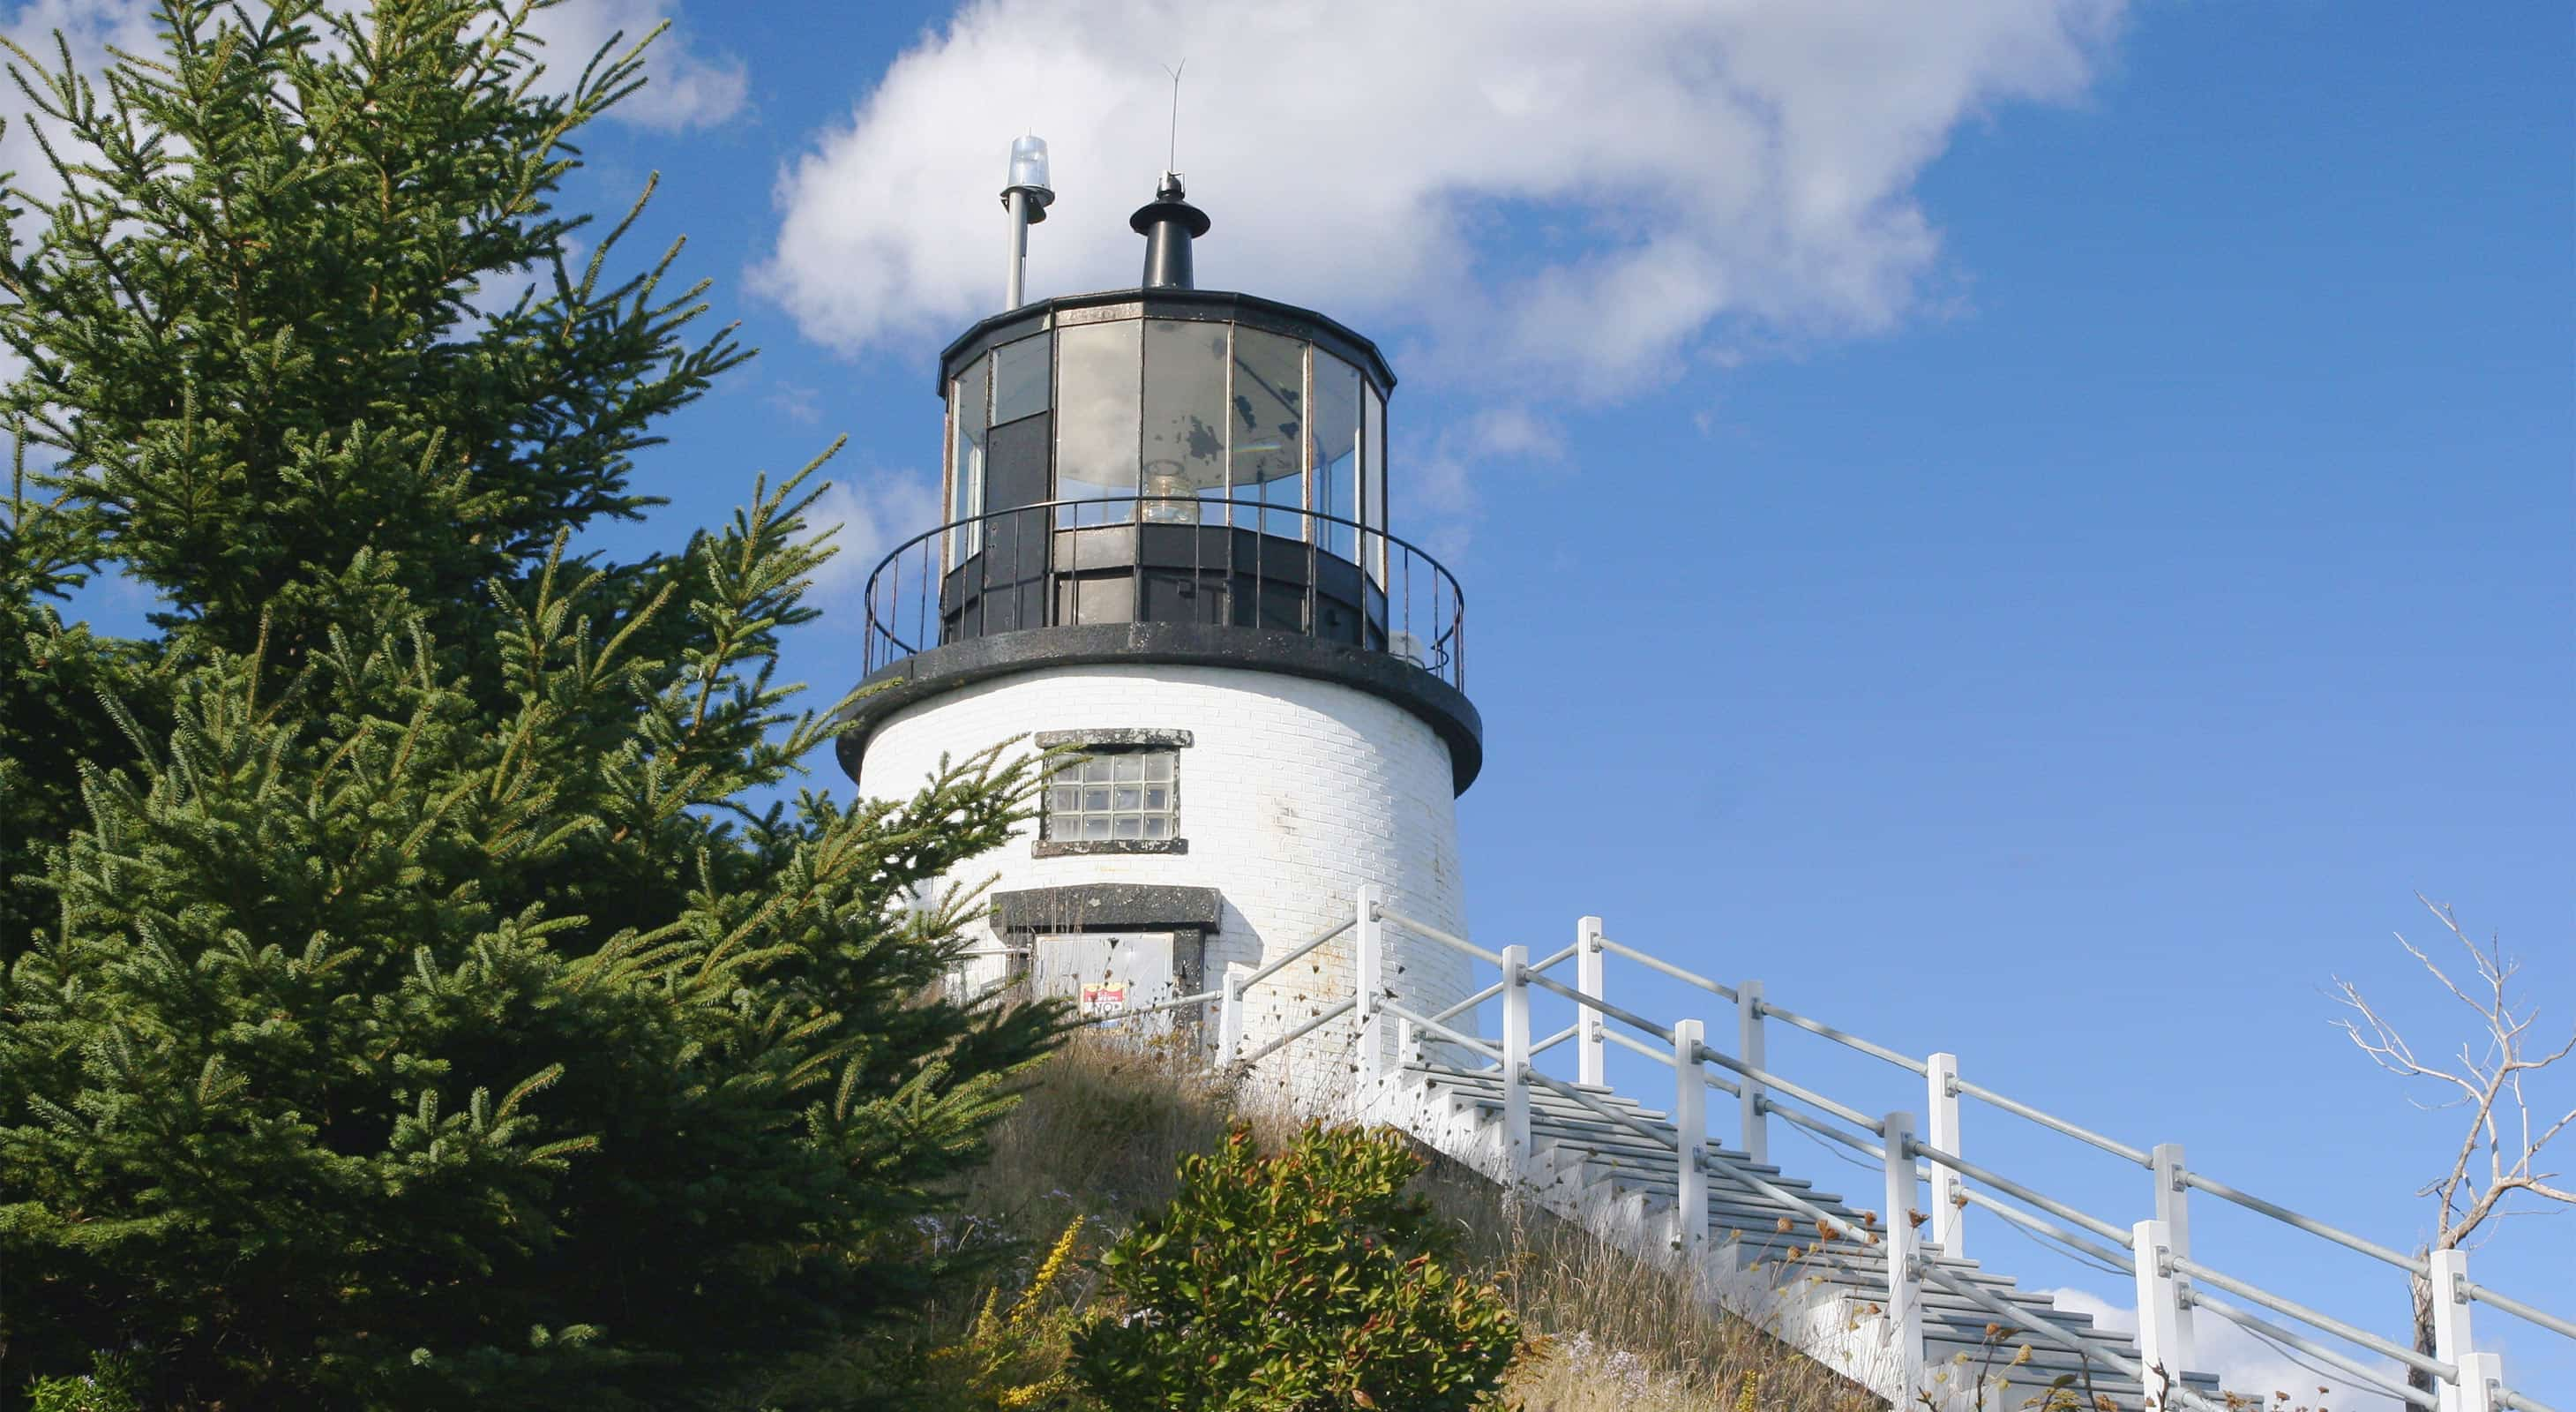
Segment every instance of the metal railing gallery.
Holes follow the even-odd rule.
[[[2230,1406],[2183,1385],[2184,1374],[2207,1371],[2196,1356],[2194,1315],[2205,1311],[2330,1368],[2365,1389],[2432,1412],[2557,1412],[2533,1395],[2504,1384],[2500,1354],[2473,1350],[2470,1313],[2479,1304],[2576,1341],[2576,1322],[2470,1281],[2464,1250],[2413,1256],[2246,1192],[2186,1165],[2180,1144],[2134,1147],[1962,1078],[1955,1054],[1908,1055],[1768,1002],[1759,980],[1728,986],[1608,938],[1598,917],[1581,918],[1575,942],[1533,963],[1522,945],[1494,952],[1386,906],[1382,888],[1362,886],[1348,919],[1251,971],[1230,972],[1217,989],[1095,1019],[1216,1005],[1216,1068],[1239,1073],[1341,1017],[1355,1015],[1362,1082],[1387,1080],[1384,1035],[1393,1022],[1395,1064],[1500,1082],[1504,1144],[1514,1171],[1532,1174],[1531,1091],[1541,1088],[1673,1156],[1675,1243],[1693,1249],[1709,1241],[1709,1183],[1751,1193],[1807,1217],[1824,1241],[1847,1249],[1886,1247],[1885,1306],[1912,1386],[1924,1370],[1923,1293],[1928,1287],[1988,1308],[1996,1317],[2134,1379],[2164,1406],[2228,1412]],[[2195,1191],[2432,1282],[2435,1348],[2431,1355],[2344,1321],[2195,1257],[2188,1199]],[[1969,1208],[1990,1212],[2053,1247],[2134,1277],[2139,1306],[2138,1363],[2014,1308],[1943,1262],[1961,1257]],[[2145,1170],[2149,1216],[2125,1224],[2097,1216],[1965,1157],[1960,1099],[1980,1101]],[[1806,1031],[1924,1078],[1927,1123],[1908,1111],[1872,1117],[1774,1072],[1765,1055],[1769,1025]],[[1762,1175],[1774,1118],[1876,1160],[1884,1171],[1887,1219],[1855,1227]],[[1255,1048],[1244,1050],[1245,994],[1294,962],[1355,931],[1353,992]],[[1606,961],[1614,955],[1706,992],[1735,1012],[1734,1049],[1712,1048],[1701,1017],[1661,1024],[1606,999]],[[1438,1011],[1416,1010],[1390,982],[1386,939],[1397,929],[1499,971],[1499,979]],[[1676,1074],[1669,1131],[1603,1101],[1606,1048],[1616,1046],[1656,1059]],[[1531,1034],[1532,991],[1548,991],[1576,1005],[1576,1024],[1542,1038]],[[1736,1149],[1731,1153],[1710,1139],[1708,1090],[1736,1100]],[[1576,1046],[1576,1078],[1570,1083],[1533,1066],[1536,1056],[1568,1042]],[[1918,1183],[1929,1183],[1928,1239],[1942,1258],[1927,1258],[1913,1214]],[[2370,1354],[2431,1379],[2432,1393],[2360,1360]],[[1473,1033],[1474,1010],[1499,999],[1502,1034]],[[2261,1308],[2271,1319],[2213,1295],[2214,1289]],[[1573,984],[1548,974],[1571,960]]]
[[[1381,528],[1324,512],[1225,497],[1128,495],[1037,502],[956,520],[911,537],[878,562],[866,582],[863,673],[946,644],[1022,629],[1165,621],[1271,629],[1388,653],[1465,690],[1465,611],[1458,580],[1425,550]]]

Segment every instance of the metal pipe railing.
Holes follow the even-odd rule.
[[[1527,968],[1531,972],[1543,972],[1579,953],[1581,943],[1577,942],[1566,946],[1542,959],[1528,963]]]
[[[1630,1050],[1670,1068],[1674,1066],[1674,1057],[1669,1047],[1660,1047],[1644,1043],[1618,1031],[1604,1027],[1601,1033],[1604,1041]]]
[[[2052,1223],[2008,1205],[1987,1193],[1971,1188],[1962,1188],[1962,1194],[1967,1200],[2035,1233],[2049,1237],[2082,1254],[2104,1262],[2123,1273],[2134,1274],[2135,1250],[2101,1245]]]
[[[1577,989],[1545,976],[1530,974],[1524,978],[1530,983],[1572,1000],[1579,1005],[1620,1020],[1646,1033],[1655,1035],[1669,1044],[1673,1042],[1673,1031],[1599,998],[1585,995]]]
[[[1925,1074],[1927,1066],[1921,1061],[1762,1000],[1756,1007],[1759,1014],[1767,1018],[1773,1018],[1909,1070],[1919,1076]]]
[[[2237,1189],[2197,1172],[2186,1170],[2180,1174],[2186,1185],[2197,1188],[2389,1264],[2418,1275],[2429,1275],[2429,1261],[2411,1257]]]
[[[1857,1111],[1784,1078],[1703,1045],[1700,1052],[1702,1058],[1720,1065],[1766,1088],[1779,1091],[1857,1126],[1874,1130],[1878,1123]]]
[[[1432,1014],[1427,1018],[1445,1021],[1469,1010],[1501,994],[1505,988],[1505,982],[1498,981],[1491,985],[1454,1004]]]
[[[1587,1108],[1602,1118],[1632,1131],[1670,1150],[1678,1150],[1678,1142],[1674,1136],[1601,1103],[1576,1086],[1562,1083],[1547,1075],[1530,1069],[1525,1077]]]
[[[1245,991],[1355,927],[1358,921],[1356,917],[1344,921],[1322,934],[1249,973],[1237,982],[1238,993]]]
[[[2576,1323],[2543,1311],[2493,1290],[2473,1283],[2463,1277],[2458,1282],[2458,1288],[2472,1299],[2572,1339],[2576,1339]]]
[[[1760,1100],[1763,1112],[1779,1117],[1820,1136],[1853,1148],[1871,1157],[1884,1161],[1886,1153],[1881,1145],[1866,1141],[1820,1119],[1770,1101],[1767,1097]]]
[[[1304,1023],[1236,1060],[1233,1068],[1246,1069],[1287,1045],[1303,1037],[1333,1020],[1356,1009],[1356,998],[1343,1000],[1324,1009]]]
[[[1392,654],[1464,690],[1464,595],[1454,575],[1423,549],[1394,534],[1324,510],[1221,497],[1124,494],[1043,500],[963,517],[911,536],[876,563],[863,590],[862,668],[866,672],[945,643],[1016,629],[1083,625],[1086,594],[1062,587],[1129,579],[1125,621],[1145,621],[1147,569],[1180,570],[1181,560],[1157,561],[1148,542],[1169,547],[1171,535],[1189,536],[1188,581],[1219,604],[1221,624],[1284,631]],[[1348,567],[1351,591],[1329,595],[1358,619],[1347,623],[1320,613],[1327,563]],[[1345,528],[1368,550],[1357,561],[1322,544]],[[1290,616],[1267,611],[1272,588],[1294,590],[1297,606]],[[1418,608],[1411,586],[1417,566],[1429,583],[1429,603]],[[1401,554],[1400,593],[1376,557]],[[1239,552],[1238,537],[1251,540],[1248,563]],[[1209,555],[1209,540],[1223,540],[1221,558]]]
[[[2460,1376],[2458,1368],[2366,1331],[2313,1308],[2269,1292],[2180,1255],[2170,1255],[2173,1270],[2249,1300],[2403,1364],[2440,1381],[2456,1382]]]
[[[1957,1081],[1958,1091],[1963,1095],[1975,1097],[2006,1111],[2144,1167],[2152,1167],[2152,1159],[2149,1153],[2088,1130],[1962,1078]]]
[[[1415,1014],[1390,1001],[1381,1000],[1378,1008],[1385,1013],[1410,1022],[1420,1029],[1428,1031],[1435,1036],[1495,1062],[1502,1062],[1501,1052],[1479,1039],[1465,1035],[1438,1022]]]
[[[1662,1064],[1668,1068],[1673,1067],[1674,1059],[1670,1050],[1647,1044],[1614,1030],[1605,1028],[1600,1034],[1604,1041],[1630,1050]],[[1706,1074],[1703,1079],[1707,1085],[1731,1096],[1741,1096],[1740,1086],[1716,1074]]]
[[[1442,944],[1497,966],[1501,965],[1501,956],[1438,928],[1405,915],[1390,907],[1380,906],[1377,920],[1402,926],[1429,940]]]
[[[1738,994],[1734,988],[1685,970],[1640,951],[1616,942],[1603,936],[1598,941],[1603,950],[1625,957],[1667,975],[1716,994],[1732,1003],[1738,1000]]]
[[[2316,1359],[2372,1389],[2420,1407],[2438,1407],[2440,1399],[2434,1394],[2413,1388],[2401,1381],[2394,1381],[2360,1363],[2295,1332],[2272,1323],[2194,1290],[2187,1297],[2190,1306],[2206,1309],[2238,1325]]]
[[[2079,1225],[2109,1240],[2124,1241],[2130,1239],[2131,1233],[2071,1206],[2046,1196],[1974,1163],[1915,1139],[1908,1144],[1910,1153],[1948,1168],[2034,1207]]]
[[[1815,1223],[1819,1236],[1875,1247],[1883,1234],[1834,1214],[1730,1160],[1677,1109],[1676,1128],[1660,1127],[1525,1063],[1511,1064],[1497,1043],[1451,1028],[1446,1022],[1500,995],[1524,1018],[1506,1021],[1519,1052],[1532,1057],[1579,1037],[1596,1048],[1605,1042],[1702,1076],[1708,1086],[1751,1099],[1748,1126],[1769,1115],[1886,1165],[1887,1144],[1902,1140],[1897,1156],[1917,1180],[1938,1176],[1935,1191],[1960,1205],[1976,1205],[2020,1228],[2111,1270],[2139,1273],[2146,1240],[2155,1239],[2166,1310],[2200,1307],[2412,1407],[2434,1408],[2440,1399],[2404,1386],[2353,1357],[2215,1298],[2199,1286],[2241,1298],[2318,1333],[2451,1385],[2474,1374],[2490,1385],[2481,1403],[2526,1412],[2551,1412],[2544,1404],[2495,1382],[2491,1356],[2443,1361],[2200,1263],[2167,1247],[2160,1236],[2125,1229],[1865,1114],[1756,1064],[1697,1043],[1688,1057],[1671,1052],[1677,1030],[1540,972],[1585,951],[1582,939],[1536,963],[1520,962],[1504,979],[1428,1016],[1390,999],[1375,1002],[1376,1011],[1485,1060],[1502,1085],[1506,1114],[1525,1110],[1527,1088],[1543,1088],[1655,1147],[1685,1155],[1675,1190],[1696,1192],[1703,1171]],[[1747,1044],[1758,1041],[1760,1019],[1771,1018],[1935,1080],[1936,1131],[1959,1132],[1956,1122],[1936,1113],[1966,1095],[2173,1180],[2173,1191],[2157,1195],[2156,1221],[2181,1221],[2181,1192],[2193,1188],[2417,1275],[2432,1273],[2431,1264],[2184,1168],[2178,1146],[2149,1153],[1963,1079],[1947,1054],[1920,1061],[1760,999],[1758,987],[1730,988],[1596,935],[1589,941],[1684,983],[1736,999],[1750,1015]],[[2576,1339],[2576,1323],[2456,1276],[2456,1297],[2489,1305],[2563,1336]],[[1577,1006],[1575,1023],[1533,1043],[1527,1039],[1527,989],[1551,990]],[[1371,917],[1475,958],[1503,966],[1507,957],[1377,903]],[[2026,1327],[2030,1315],[1959,1281],[1929,1258],[1909,1264],[1909,1280],[1940,1284]],[[2038,1334],[2152,1386],[2152,1373],[2114,1351],[2038,1322]],[[1248,1066],[1360,1006],[1352,996],[1239,1061]],[[1244,989],[1355,926],[1355,918],[1238,981]],[[1085,1019],[1089,1023],[1207,1003],[1223,993],[1208,993]],[[2166,1389],[2173,1406],[2224,1412],[2208,1399],[2174,1382]],[[1601,1018],[1665,1043],[1661,1047],[1601,1022]],[[1710,1065],[1741,1077],[1737,1084],[1708,1071]],[[1902,1210],[1888,1213],[1889,1222],[1908,1219]],[[1426,1065],[1468,1077],[1473,1071]],[[1956,1185],[1952,1173],[1977,1185]]]

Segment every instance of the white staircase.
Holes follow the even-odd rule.
[[[2051,1301],[1926,1242],[1917,1253],[1977,1294],[1934,1289],[1920,1295],[1921,1368],[1903,1354],[1887,1312],[1887,1244],[1820,1239],[1813,1212],[1822,1211],[1841,1232],[1876,1232],[1883,1216],[1740,1153],[1711,1145],[1710,1153],[1760,1184],[1713,1177],[1706,1192],[1708,1240],[1695,1272],[1709,1298],[1877,1394],[1911,1407],[1903,1388],[1914,1371],[1938,1403],[1966,1406],[1980,1375],[1989,1379],[1988,1407],[2018,1408],[2061,1374],[2070,1376],[2069,1393],[2090,1408],[2105,1396],[2125,1412],[2141,1410],[2147,1397],[2138,1380],[2114,1371],[2114,1362],[2138,1364],[2135,1340],[2097,1329],[2089,1315],[2058,1310]],[[1537,1205],[1641,1253],[1669,1252],[1684,1269],[1675,1171],[1678,1136],[1667,1115],[1595,1085],[1582,1090],[1597,1102],[1664,1136],[1658,1142],[1576,1100],[1542,1088],[1530,1098],[1530,1164],[1514,1176],[1501,1076],[1411,1063],[1379,1081],[1354,1116],[1389,1124],[1495,1180],[1517,1186]],[[2189,1375],[2187,1385],[2219,1401],[2215,1376]]]
[[[2412,1256],[2236,1188],[2188,1165],[2178,1143],[2141,1148],[2066,1121],[1961,1076],[1955,1055],[1909,1056],[1767,1001],[1759,981],[1728,986],[1606,937],[1598,918],[1582,918],[1575,943],[1534,962],[1522,946],[1493,952],[1402,914],[1363,886],[1347,921],[1212,990],[1121,1014],[1214,1007],[1220,1070],[1278,1072],[1288,1090],[1341,1117],[1394,1126],[1528,1201],[1636,1254],[1662,1257],[1704,1297],[1909,1412],[2057,1407],[2086,1412],[2228,1412],[2271,1405],[2268,1387],[2224,1390],[2202,1357],[2195,1330],[2224,1320],[2356,1389],[2423,1412],[2557,1412],[2530,1391],[2506,1384],[2499,1354],[2474,1350],[2471,1312],[2487,1308],[2573,1341],[2576,1321],[2471,1281],[2463,1251]],[[2285,1274],[2313,1278],[2316,1255],[2359,1256],[2433,1284],[2435,1351],[2349,1323],[2194,1255],[2190,1216],[2194,1195],[2244,1208],[2320,1241]],[[2109,1221],[1963,1154],[1962,1102],[1979,1102],[2141,1169],[2139,1220]],[[2140,1333],[2115,1334],[1959,1254],[1971,1210],[2134,1281]],[[1910,1111],[1871,1116],[1777,1073],[1765,1054],[1771,1026],[1802,1030],[1920,1078],[1925,1124]],[[1298,1024],[1246,1048],[1250,993],[1313,952],[1336,943],[1351,947],[1353,992],[1336,1000],[1294,996]],[[1711,1047],[1703,1018],[1660,1023],[1609,999],[1605,977],[1613,956],[1705,993],[1734,1021],[1731,1048]],[[1499,978],[1444,1009],[1418,1008],[1388,960],[1393,933],[1463,953]],[[1777,1123],[1845,1148],[1879,1180],[1858,1200],[1819,1190],[1768,1161],[1768,1138]],[[1649,1105],[1605,1085],[1605,1054],[1615,1046],[1655,1060],[1668,1075]],[[1531,1000],[1540,990],[1573,1004],[1575,1023],[1544,1037],[1531,1033]],[[1733,1099],[1735,1148],[1711,1140],[1710,1093]],[[1538,1058],[1563,1045],[1575,1054],[1572,1078],[1549,1073]],[[1490,1003],[1500,1010],[1501,1035],[1474,1034],[1475,1012]],[[2425,1374],[2435,1391],[2408,1386],[2407,1371]],[[1549,974],[1573,961],[1573,983]]]

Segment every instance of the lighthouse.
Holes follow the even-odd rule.
[[[1194,245],[1212,225],[1171,172],[1129,222],[1145,243],[1136,287],[1019,303],[1026,232],[1050,202],[1043,143],[1021,140],[1004,195],[1012,226],[1006,308],[966,329],[940,356],[936,391],[945,408],[943,523],[889,553],[867,581],[863,684],[838,747],[841,765],[865,793],[903,794],[950,761],[1010,742],[1067,752],[1019,834],[950,881],[992,884],[961,955],[959,980],[976,988],[1016,982],[1100,1014],[1214,990],[1342,926],[1343,934],[1266,979],[1234,1021],[1247,1054],[1353,993],[1359,933],[1349,926],[1360,888],[1453,935],[1465,932],[1454,802],[1482,767],[1481,720],[1466,694],[1466,615],[1458,581],[1389,521],[1388,407],[1397,379],[1372,341],[1326,315],[1247,293],[1198,289]],[[1466,997],[1466,957],[1446,947],[1380,958],[1389,981],[1427,1014]],[[1297,1045],[1266,1062],[1317,1067],[1306,1088],[1357,1039]],[[1212,1043],[1194,1006],[1153,1021]]]

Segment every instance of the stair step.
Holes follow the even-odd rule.
[[[2028,1331],[2044,1327],[2132,1363],[2139,1360],[2134,1340],[2099,1329],[2088,1314],[2056,1308],[2046,1296],[2024,1291],[2011,1279],[1925,1242],[1922,1250],[1943,1274],[2013,1308],[2013,1319],[2005,1319],[1978,1301],[1933,1284],[1920,1290],[1926,1366],[1964,1387],[1990,1352],[1984,1330],[1999,1319],[2023,1331],[2005,1343],[1988,1376],[2009,1378],[2016,1392],[2035,1396],[2059,1375],[2090,1369],[2092,1389],[2124,1412],[2143,1412],[2143,1389],[2098,1357],[2088,1361],[2057,1342]],[[1737,1262],[1776,1272],[1783,1289],[1810,1280],[1825,1309],[1843,1308],[1854,1323],[1873,1317],[1885,1297],[1887,1262],[1884,1248],[1836,1240],[1818,1250],[1813,1218],[1799,1207],[1811,1207],[1857,1231],[1864,1228],[1858,1213],[1839,1197],[1741,1153],[1713,1146],[1714,1154],[1741,1172],[1795,1199],[1796,1207],[1713,1167],[1707,1174],[1711,1233]],[[1679,1194],[1674,1151],[1623,1123],[1552,1090],[1533,1086],[1529,1094],[1532,1142],[1559,1158],[1577,1158],[1583,1179],[1620,1197],[1670,1204]],[[1408,1065],[1404,1071],[1428,1093],[1468,1106],[1490,1134],[1504,1106],[1501,1076]],[[1665,1114],[1598,1086],[1584,1086],[1583,1094],[1623,1118],[1657,1132],[1672,1133]],[[2218,1384],[2211,1374],[2191,1374],[2183,1382],[2206,1393]],[[2005,1368],[2023,1343],[2032,1349],[2026,1363]]]

